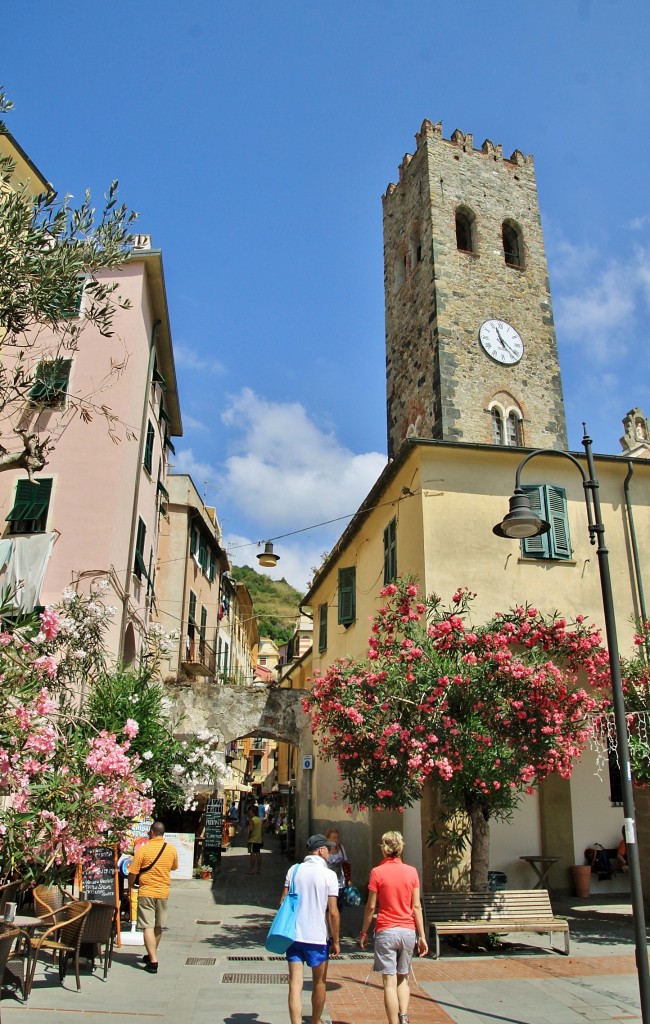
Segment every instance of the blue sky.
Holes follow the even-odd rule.
[[[141,213],[139,226],[163,252],[184,427],[175,467],[191,473],[206,502],[216,506],[235,563],[255,564],[256,541],[304,530],[274,543],[282,559],[274,572],[301,588],[347,522],[311,530],[306,527],[353,513],[386,463],[382,195],[425,117],[442,123],[447,139],[456,128],[473,133],[476,147],[485,139],[534,155],[553,297],[571,448],[578,449],[585,418],[598,452],[617,453],[625,412],[638,405],[650,416],[649,60],[650,17],[646,0],[491,0],[356,0],[249,2],[142,0],[93,6],[73,0],[25,0],[11,9],[11,46],[3,46],[2,83],[15,103],[8,127],[54,186],[80,197],[88,185],[97,196],[119,177],[123,201]]]

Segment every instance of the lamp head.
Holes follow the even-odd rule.
[[[274,568],[281,557],[274,553],[273,548],[273,543],[270,541],[266,541],[264,551],[256,556],[261,567],[267,567]]]
[[[502,522],[493,527],[493,532],[496,536],[509,539],[525,539],[544,534],[550,530],[550,523],[540,518],[536,513],[532,511],[529,498],[521,488],[517,487],[509,502],[510,510]]]

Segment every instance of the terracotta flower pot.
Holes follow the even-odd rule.
[[[590,894],[591,874],[592,874],[590,865],[573,865],[571,869],[577,897],[588,897]]]

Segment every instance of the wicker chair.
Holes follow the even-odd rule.
[[[19,880],[1,884],[0,887],[0,919],[2,919],[5,907],[7,902],[17,902],[17,897],[22,887],[22,882]]]
[[[70,957],[74,957],[74,962],[77,990],[81,988],[79,969],[79,960],[84,928],[91,906],[90,901],[74,901],[53,912],[46,918],[48,925],[42,933],[36,936],[26,936],[28,962],[25,985],[25,998],[29,998],[39,955],[45,953],[58,954],[59,964],[59,980],[63,982],[66,972],[67,962]]]
[[[53,912],[61,909],[66,905],[73,901],[73,897],[58,886],[38,885],[33,889],[34,909],[36,914],[42,917],[46,917]]]
[[[19,929],[7,926],[2,926],[0,933],[0,997],[1,995],[1,989],[5,974],[5,970],[13,945],[20,935]]]
[[[112,964],[112,959],[116,928],[117,909],[115,905],[92,900],[90,911],[85,923],[82,946],[81,955],[90,958],[94,966],[95,955],[98,949],[101,957],[101,947],[104,946],[103,961],[103,977],[106,981],[108,969]]]

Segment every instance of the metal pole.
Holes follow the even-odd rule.
[[[595,477],[591,441],[585,430],[583,439],[590,479],[584,482],[585,490],[589,489],[593,500],[594,522],[589,531],[597,537],[597,549],[612,686],[618,755],[621,772],[625,835],[630,882],[635,941],[636,966],[638,974],[642,1019],[645,1024],[650,1024],[650,978],[646,934],[645,916],[636,830],[635,812],[625,706],[620,664],[608,553],[606,546],[599,497],[599,483]]]

